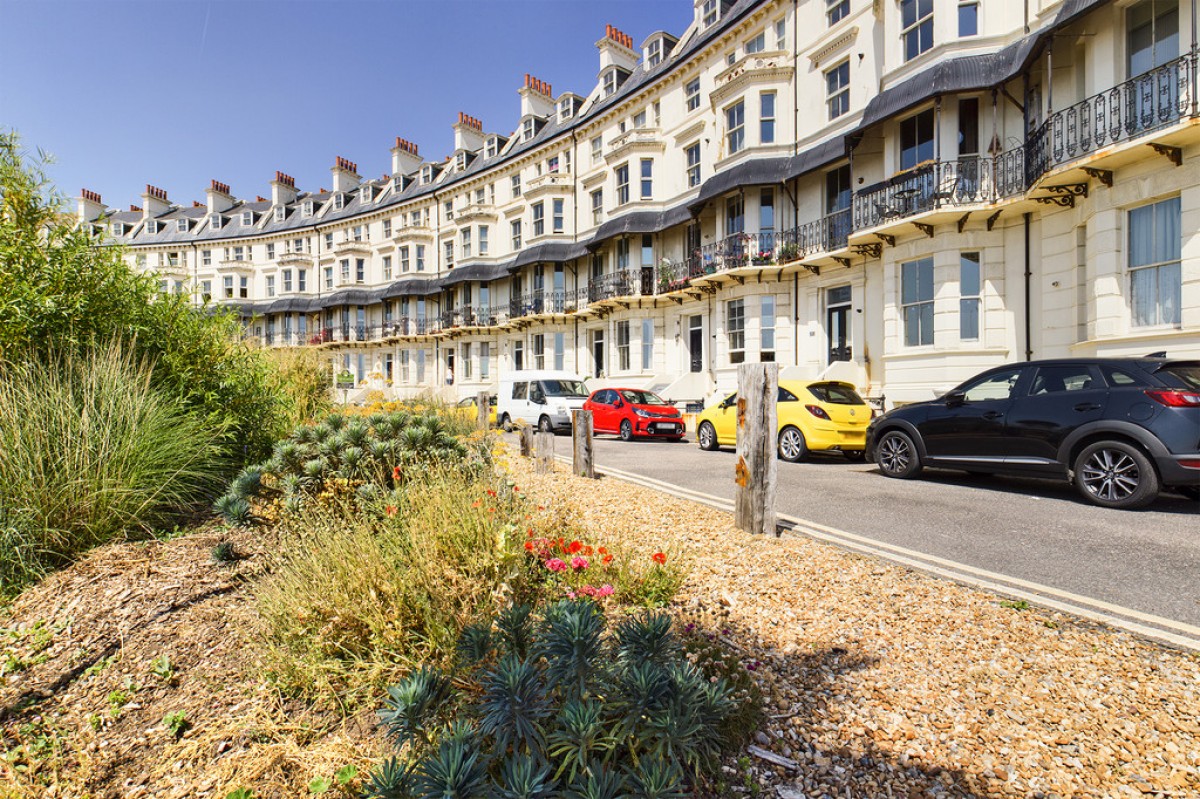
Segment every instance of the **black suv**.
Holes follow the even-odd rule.
[[[924,466],[961,469],[974,473],[1002,473],[1069,478],[1084,497],[1095,504],[1115,508],[1137,508],[1155,501],[1161,486],[1171,487],[1193,499],[1200,498],[1200,361],[1176,361],[1152,356],[1141,358],[1095,358],[1034,361],[992,368],[936,399],[897,408],[873,420],[867,432],[866,452],[887,477],[914,478]]]

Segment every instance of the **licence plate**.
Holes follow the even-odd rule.
[[[655,425],[655,429],[660,432],[674,432],[677,430],[677,426],[673,424],[667,423],[658,423]]]

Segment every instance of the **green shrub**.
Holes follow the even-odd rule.
[[[11,593],[49,569],[65,563],[80,552],[117,537],[144,534],[166,528],[211,501],[225,467],[220,442],[223,430],[211,427],[176,399],[152,385],[153,365],[113,344],[81,353],[48,354],[39,362],[0,365],[0,592]]]
[[[307,367],[276,367],[269,356],[243,343],[241,321],[231,311],[209,308],[201,311],[190,306],[187,294],[159,294],[157,275],[138,272],[124,262],[121,247],[100,247],[88,229],[79,226],[41,170],[46,158],[28,159],[15,134],[0,132],[0,361],[41,363],[50,351],[82,351],[111,340],[121,341],[153,367],[153,384],[202,417],[211,430],[220,431],[225,452],[233,461],[251,461],[260,457],[290,424],[317,403]]]
[[[390,690],[380,717],[403,759],[392,758],[374,772],[365,790],[370,799],[485,796],[516,797],[650,797],[670,799],[687,796],[717,767],[719,755],[743,741],[730,735],[727,721],[735,711],[732,688],[724,678],[690,664],[667,616],[650,614],[626,619],[611,630],[599,605],[589,600],[562,600],[532,618],[524,608],[504,622],[511,626],[514,618],[528,621],[529,651],[523,655],[509,646],[510,638],[497,634],[493,650],[451,677],[427,668],[414,671]],[[482,626],[473,628],[471,649],[478,645]]]

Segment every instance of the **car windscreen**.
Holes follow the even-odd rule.
[[[648,405],[664,405],[669,404],[653,392],[636,390],[625,390],[620,392],[621,396],[627,401],[633,404]]]
[[[1156,375],[1170,383],[1172,378],[1179,383],[1181,387],[1200,391],[1200,363],[1174,363],[1166,365],[1157,371]]]
[[[820,401],[833,404],[856,405],[865,405],[864,401],[855,390],[847,386],[835,383],[810,384],[807,389]]]
[[[589,395],[581,381],[549,379],[541,381],[544,391],[547,396],[559,397],[581,398],[586,399]]]

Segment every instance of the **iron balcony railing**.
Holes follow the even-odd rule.
[[[1030,185],[1045,172],[1113,144],[1133,139],[1197,114],[1197,53],[1193,51],[1050,115],[1040,128],[1030,137]]]
[[[991,203],[1000,198],[996,169],[998,159],[986,156],[967,156],[955,160],[931,162],[899,174],[890,179],[855,193],[852,204],[854,230],[873,228],[894,219],[903,218],[943,208]],[[1003,181],[1006,191],[1023,192],[1026,187],[1020,183],[1013,184],[1006,175]],[[1000,161],[1006,169],[1012,164],[1010,159]]]

